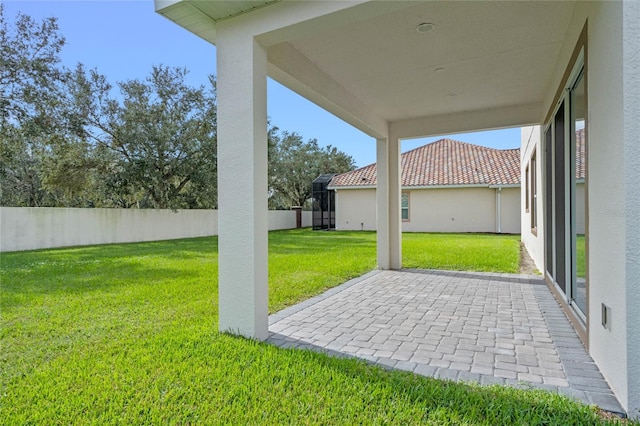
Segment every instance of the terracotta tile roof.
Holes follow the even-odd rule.
[[[401,159],[402,169],[401,178],[403,187],[420,186],[467,185],[502,185],[520,184],[520,149],[498,150],[449,139],[442,139],[435,142],[425,145],[402,154]],[[353,186],[371,186],[376,184],[376,164],[372,164],[365,167],[349,172],[335,176],[332,180],[330,187]]]
[[[581,129],[576,131],[576,179],[584,179],[586,175],[585,172],[586,168],[585,147],[585,129]]]

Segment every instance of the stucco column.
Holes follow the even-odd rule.
[[[640,176],[637,171],[640,159],[640,76],[638,72],[640,66],[640,3],[626,0],[623,4],[622,54],[623,68],[623,97],[624,173],[625,221],[625,251],[626,257],[625,268],[626,296],[627,372],[628,393],[627,400],[627,409],[630,417],[640,419],[640,260],[640,190]]]
[[[219,244],[219,330],[262,340],[268,337],[268,258],[267,179],[267,116],[266,83],[267,58],[265,49],[256,42],[253,37],[232,27],[227,27],[221,23],[218,28],[217,39],[218,153],[218,186],[219,208],[218,224]]]
[[[377,187],[376,192],[377,214],[377,251],[378,269],[401,269],[401,211],[400,204],[401,200],[400,171],[400,142],[397,138],[377,139]]]

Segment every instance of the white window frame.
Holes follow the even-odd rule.
[[[410,192],[408,191],[402,191],[401,196],[401,216],[402,222],[410,222],[410,204],[411,206],[410,197]],[[406,194],[407,205],[405,208],[403,201],[405,197]],[[406,218],[404,218],[404,214],[402,213],[406,210],[407,211],[406,216]]]

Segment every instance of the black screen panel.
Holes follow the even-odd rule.
[[[566,212],[565,205],[565,183],[566,179],[565,168],[565,157],[566,153],[565,142],[565,120],[564,101],[560,106],[554,118],[555,129],[554,152],[554,170],[555,174],[554,191],[555,241],[555,281],[564,293],[566,290],[566,229],[565,216]]]

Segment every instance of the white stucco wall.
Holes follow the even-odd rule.
[[[336,195],[336,230],[376,230],[376,189],[346,189],[335,191]]]
[[[409,220],[402,223],[402,232],[497,232],[496,209],[496,188],[476,188],[404,189],[403,192],[409,192]],[[375,189],[363,188],[365,189],[342,189],[336,191],[336,229],[341,230],[375,230]],[[520,188],[503,188],[501,195],[501,228],[503,233],[520,233]]]
[[[640,356],[640,339],[628,342],[628,333],[639,335],[637,309],[627,313],[627,306],[637,306],[640,301],[630,302],[628,298],[629,279],[625,274],[628,258],[633,252],[626,244],[625,233],[628,222],[625,202],[637,188],[625,187],[623,167],[632,158],[627,158],[624,141],[634,121],[640,121],[640,117],[625,116],[623,99],[631,93],[623,87],[623,33],[627,31],[623,25],[623,7],[630,7],[624,2],[577,2],[559,58],[557,68],[546,95],[541,117],[542,122],[552,103],[582,29],[588,19],[588,42],[587,73],[588,107],[587,123],[588,145],[587,171],[588,175],[588,242],[588,277],[589,281],[588,322],[589,351],[625,409],[633,416],[640,416],[640,370],[628,367]],[[540,269],[543,264],[542,240],[544,233],[539,225],[537,239],[524,225],[530,219],[526,213],[522,216],[523,228],[523,240]],[[525,141],[526,129],[523,129],[523,158],[528,159],[533,146],[538,146],[538,163],[543,159],[540,143],[540,128],[534,130],[532,139]],[[601,307],[603,303],[611,308],[612,321],[610,330],[601,326]],[[542,170],[538,169],[538,193],[542,195]],[[538,220],[540,225],[543,217],[542,203],[539,203]],[[632,279],[637,287],[638,276]],[[638,71],[627,68],[626,73]],[[638,40],[634,42],[637,53]],[[637,97],[635,101],[637,116]]]
[[[501,191],[501,204],[500,202],[501,210],[501,232],[504,233],[517,234],[521,233],[521,205],[520,194],[521,190],[518,186],[517,188],[503,188]]]
[[[403,222],[403,231],[412,232],[496,232],[496,199],[495,190],[487,188],[462,188],[454,190],[448,189],[418,190],[404,191],[409,193],[410,204],[409,221]]]
[[[303,211],[302,214],[302,226],[305,227],[311,227],[312,225],[312,212],[310,211]],[[289,228],[281,228],[284,229],[291,229]]]
[[[640,420],[640,312],[638,308],[640,301],[640,225],[640,175],[637,168],[640,163],[640,85],[640,8],[640,2],[628,1],[623,4],[623,55],[624,59],[623,70],[623,85],[624,143],[625,229],[626,267],[625,271],[627,316],[626,321],[628,370],[633,372],[628,381],[628,414]]]
[[[544,222],[542,218],[544,213],[542,199],[543,198],[542,173],[543,151],[541,147],[541,126],[527,126],[521,128],[521,151],[522,155],[521,168],[521,181],[523,184],[521,191],[521,239],[538,270],[543,272],[544,268]],[[536,154],[536,174],[537,196],[538,200],[536,209],[537,213],[537,226],[535,230],[531,228],[531,210],[526,212],[526,196],[527,192],[524,186],[527,182],[526,175],[526,171],[535,150]]]
[[[627,387],[628,372],[625,323],[626,319],[624,221],[624,182],[620,167],[624,162],[622,108],[621,36],[622,26],[622,3],[615,2],[605,5],[601,3],[594,4],[589,11],[588,106],[588,139],[589,219],[588,273],[589,281],[589,329],[590,353],[625,407],[629,407]],[[611,307],[612,321],[611,329],[605,329],[600,324],[602,303]],[[636,371],[635,378],[640,379]]]
[[[269,231],[273,230],[292,229],[296,227],[296,220],[295,211],[268,210],[268,227]],[[311,211],[302,211],[302,227],[311,227]]]
[[[58,247],[130,242],[152,241],[218,235],[217,210],[182,210],[175,212],[168,210],[136,209],[91,209],[69,208],[24,208],[0,207],[0,251],[14,251]],[[269,230],[296,228],[295,211],[268,211]],[[302,212],[303,226],[311,226],[311,212]]]

